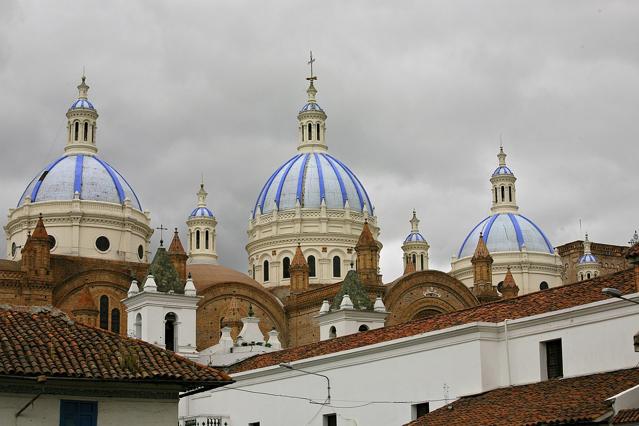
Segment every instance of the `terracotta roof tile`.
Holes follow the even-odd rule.
[[[627,259],[635,258],[639,257],[639,243],[636,243],[633,245],[626,251],[625,256]]]
[[[492,259],[483,238],[483,234],[481,232],[480,234],[476,248],[474,254],[472,258],[473,260],[478,259],[488,259],[488,258]]]
[[[305,258],[302,252],[300,245],[298,243],[295,254],[292,261],[290,265],[291,267],[300,266],[307,266],[307,263]]]
[[[614,416],[612,420],[612,424],[622,424],[635,423],[639,423],[639,407],[634,409],[629,409],[621,410]]]
[[[639,384],[639,369],[635,368],[571,378],[550,380],[532,384],[501,388],[480,394],[464,397],[448,405],[423,416],[407,425],[450,426],[472,425],[483,426],[524,426],[556,424],[588,424],[612,411],[608,398]]]
[[[0,375],[31,377],[40,375],[81,379],[124,381],[143,381],[180,383],[185,389],[206,385],[222,385],[233,381],[228,375],[213,368],[197,364],[183,357],[140,340],[122,337],[114,333],[87,326],[70,320],[63,312],[53,308],[41,307],[24,307],[1,305],[0,310]]]
[[[179,236],[177,228],[175,228],[174,235],[169,247],[168,252],[170,254],[186,254],[180,239]]]
[[[40,216],[35,227],[33,232],[31,235],[32,238],[41,239],[48,239],[48,234],[46,230],[43,222],[42,215],[40,215]]]
[[[506,300],[490,303],[467,309],[439,315],[373,330],[255,356],[234,365],[229,370],[233,373],[271,366],[294,361],[356,348],[428,332],[479,321],[496,323],[508,319],[516,319],[572,307],[597,301],[607,299],[600,290],[605,287],[615,287],[625,294],[635,293],[634,270],[628,269],[623,271],[580,282],[533,293]]]
[[[358,240],[357,245],[359,247],[366,247],[375,246],[376,248],[376,243],[369,226],[367,221],[365,221],[363,228]]]

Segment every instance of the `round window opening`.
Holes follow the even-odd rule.
[[[139,245],[137,251],[139,259],[142,260],[144,257],[144,247],[141,245]]]
[[[49,235],[48,238],[50,251],[51,250],[56,246],[56,240],[54,236],[53,235]]]
[[[549,287],[548,283],[544,281],[543,280],[540,284],[540,290],[547,290]]]
[[[107,237],[103,236],[99,236],[96,240],[95,244],[97,249],[102,252],[106,252],[109,248],[110,247],[110,243]]]

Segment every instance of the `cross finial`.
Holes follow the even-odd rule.
[[[163,232],[164,230],[168,230],[169,229],[163,226],[165,225],[161,224],[160,225],[160,226],[156,228],[156,229],[160,231],[160,245],[162,248],[163,244]]]
[[[310,51],[310,58],[307,64],[310,65],[310,77],[307,77],[307,80],[312,81],[317,79],[318,78],[314,75],[313,68],[313,63],[315,62],[315,58],[313,58],[312,51]]]

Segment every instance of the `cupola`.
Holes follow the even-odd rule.
[[[402,244],[402,248],[404,255],[404,270],[409,269],[413,271],[419,271],[428,270],[428,255],[429,245],[424,237],[419,230],[419,224],[420,220],[417,218],[415,209],[413,210],[412,217],[410,221],[411,227],[411,231],[407,236]],[[409,267],[409,263],[413,265]]]
[[[88,99],[88,91],[89,87],[86,83],[86,78],[83,74],[81,83],[77,87],[79,92],[78,97],[72,104],[66,114],[68,120],[67,125],[67,144],[64,151],[69,154],[93,154],[97,153],[97,148],[95,144],[98,114],[92,103]]]
[[[188,263],[193,264],[211,264],[216,265],[218,262],[218,256],[216,250],[216,229],[217,221],[212,211],[208,208],[206,199],[208,194],[204,188],[204,182],[202,182],[197,193],[198,202],[196,208],[192,210],[187,221],[189,238],[188,251]]]

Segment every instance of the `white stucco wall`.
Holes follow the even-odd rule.
[[[177,400],[128,399],[116,398],[87,398],[74,396],[44,395],[39,398],[17,418],[14,417],[16,413],[35,396],[29,394],[21,395],[0,393],[0,425],[5,426],[60,426],[60,399],[69,400],[98,401],[98,410],[97,425],[102,426],[118,426],[135,424],[137,426],[175,426],[178,406]]]
[[[639,354],[634,352],[633,337],[639,330],[639,306],[616,300],[607,300],[583,306],[508,322],[508,333],[504,323],[475,323],[291,363],[294,367],[330,376],[332,389],[332,407],[322,407],[304,400],[250,393],[260,392],[310,398],[321,403],[326,398],[326,382],[323,378],[275,367],[234,374],[235,383],[228,388],[241,388],[242,391],[223,388],[192,397],[180,407],[180,416],[206,414],[229,415],[232,426],[245,425],[257,421],[262,425],[322,425],[322,414],[334,412],[344,417],[337,420],[340,425],[375,425],[402,424],[411,420],[411,404],[429,400],[431,410],[444,406],[446,396],[452,400],[461,396],[485,391],[499,387],[540,381],[540,342],[562,338],[564,377],[635,367],[639,361]],[[355,419],[356,423],[345,419]]]

